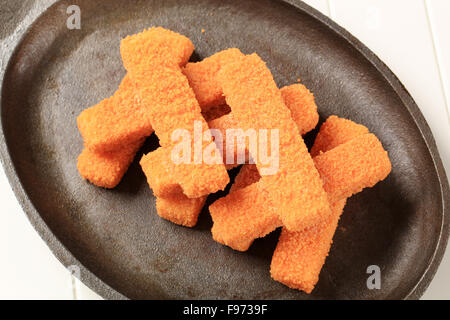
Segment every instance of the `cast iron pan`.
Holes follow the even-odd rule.
[[[444,252],[448,236],[449,214],[449,186],[431,132],[417,106],[400,82],[378,58],[350,34],[321,14],[299,1],[234,0],[156,1],[81,1],[57,1],[29,27],[12,54],[3,80],[1,103],[3,163],[16,194],[33,224],[65,266],[78,265],[84,282],[105,298],[204,299],[399,299],[420,297],[431,280]],[[315,93],[322,120],[333,114],[364,124],[381,139],[393,162],[393,170],[387,180],[349,200],[334,239],[334,243],[316,289],[310,296],[271,280],[269,273],[270,260],[277,241],[278,231],[256,242],[247,253],[238,253],[213,241],[210,234],[211,220],[206,210],[202,214],[198,226],[193,229],[180,227],[159,218],[155,212],[155,199],[136,160],[116,190],[103,190],[83,181],[77,173],[76,160],[82,149],[82,140],[76,127],[76,116],[85,108],[112,94],[125,74],[119,54],[120,39],[150,26],[164,26],[190,37],[196,45],[195,59],[201,59],[225,48],[237,47],[246,53],[256,52],[268,63],[279,86],[291,84],[299,78]],[[66,8],[72,4],[80,5],[82,15],[82,30],[68,30]],[[369,290],[366,285],[368,265],[377,265],[381,267],[382,282],[380,290]],[[151,136],[141,154],[157,147],[158,140]]]

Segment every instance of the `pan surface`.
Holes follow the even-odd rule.
[[[2,133],[1,151],[5,169],[18,198],[34,226],[65,265],[78,265],[81,269],[81,279],[105,298],[204,299],[397,299],[420,297],[430,282],[443,255],[448,237],[449,186],[431,132],[415,103],[395,76],[374,54],[339,26],[300,1],[236,0],[219,1],[211,0],[178,1],[168,0],[143,1],[138,0],[78,1],[57,1],[30,26],[12,54],[2,82],[1,111]],[[280,87],[293,83],[299,78],[315,95],[322,121],[332,113],[364,124],[378,136],[389,153],[393,166],[392,174],[385,181],[349,199],[334,239],[334,244],[315,290],[309,295],[288,288],[270,279],[269,268],[279,231],[256,241],[248,252],[238,253],[213,241],[210,234],[211,220],[206,209],[202,214],[198,226],[192,229],[180,227],[159,218],[155,211],[155,199],[136,160],[118,187],[112,191],[98,188],[82,180],[76,170],[76,160],[83,146],[76,124],[76,117],[84,109],[113,94],[125,73],[120,59],[119,48],[121,38],[151,26],[162,26],[188,36],[196,46],[195,59],[201,59],[223,49],[237,46],[245,53],[257,52],[267,63]],[[66,27],[68,5],[74,4],[81,8],[81,30],[71,30]],[[381,268],[381,290],[367,289],[367,267],[375,264]],[[151,136],[137,158],[158,146],[157,138]],[[314,136],[313,132],[306,139],[310,143]]]

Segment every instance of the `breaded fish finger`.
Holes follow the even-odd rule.
[[[216,76],[223,66],[229,63],[231,63],[244,56],[240,50],[236,48],[233,48],[221,51],[199,62],[193,63],[187,63],[183,70],[183,72],[188,79],[191,87],[194,91],[198,101],[203,111],[215,106],[225,104],[225,98],[223,95],[221,86],[219,84]]]
[[[79,158],[78,168],[81,176],[85,179],[98,186],[108,188],[115,188],[127,170],[129,165],[133,160],[136,153],[142,144],[142,141],[128,143],[128,146],[122,147],[115,151],[111,152],[95,152],[88,149],[83,150],[82,154]],[[307,103],[302,103],[303,97],[308,94],[309,90],[305,87],[294,84],[281,89],[284,100],[291,113],[297,114],[297,125],[300,131],[305,133],[313,129],[313,125],[318,117],[317,108],[313,100],[307,99]],[[236,124],[231,115],[224,117],[232,110],[226,105],[211,107],[203,114],[210,128],[218,129],[224,132],[228,128],[235,128]],[[124,98],[120,100],[123,107],[127,109],[137,109],[139,102],[133,93],[129,77],[125,75],[119,90],[124,91],[129,91],[130,94],[120,94]],[[114,110],[106,110],[104,116],[108,119],[114,116],[110,112],[121,112],[120,105]],[[169,212],[169,207],[170,200],[164,201],[166,212]],[[228,170],[237,166],[237,164],[226,165]],[[306,122],[308,129],[301,129],[301,125],[305,125]],[[226,140],[224,139],[224,149],[226,146]],[[207,92],[203,90],[204,94],[208,96]],[[153,132],[150,126],[149,132]],[[295,98],[296,94],[300,98]],[[136,150],[132,153],[130,150]],[[213,87],[209,87],[214,91]]]
[[[80,173],[82,177],[101,187],[114,188],[120,181],[121,177],[118,172],[125,173],[135,154],[126,151],[129,145],[135,145],[136,141],[148,136],[153,133],[150,118],[142,106],[139,98],[136,94],[134,86],[128,74],[127,74],[122,81],[117,91],[113,97],[103,100],[97,105],[83,111],[77,119],[79,129],[89,150],[83,151],[82,159],[83,164],[79,165]],[[225,105],[212,105],[212,101],[224,101],[221,89],[213,85],[218,83],[215,79],[217,70],[225,63],[237,56],[243,56],[238,49],[230,49],[218,53],[198,63],[189,63],[190,67],[184,70],[185,75],[195,83],[194,91],[199,90],[194,94],[203,101],[209,101],[206,106],[201,104],[203,115],[207,121],[211,120],[230,112],[230,108]],[[181,50],[172,44],[173,51],[179,50],[183,53],[181,60],[183,64],[188,56],[184,49],[190,47],[189,42],[182,42]],[[84,164],[92,164],[95,168],[99,160],[98,166],[108,168],[112,167],[117,168],[113,175],[107,170],[92,170]],[[178,36],[172,38],[172,42],[176,44]],[[201,79],[203,83],[196,83]],[[221,99],[216,98],[220,95]]]
[[[340,193],[349,196],[357,190],[359,191],[359,178],[366,179],[364,186],[368,186],[384,179],[390,171],[391,165],[386,152],[380,149],[381,144],[373,134],[363,133],[367,131],[347,121],[343,121],[335,117],[331,119],[332,125],[323,125],[320,132],[327,132],[321,137],[333,137],[340,136],[339,139],[330,138],[320,139],[316,148],[317,152],[322,155],[315,157],[316,164],[327,168],[322,174],[323,179],[328,179],[330,172],[334,171],[331,181],[341,181],[338,176],[342,175],[352,181],[353,186],[349,187],[347,192]],[[290,232],[284,227],[271,262],[271,275],[273,279],[293,288],[302,290],[309,293],[313,290],[319,278],[319,275],[331,247],[333,237],[346,202],[346,198],[335,202],[332,206],[332,214],[329,220],[318,226],[297,232]],[[346,162],[356,161],[356,165],[344,167],[349,172],[343,173],[339,167],[340,163],[334,161],[340,154]],[[361,145],[366,145],[371,150],[362,157],[357,159],[359,151],[365,149]],[[379,160],[378,164],[373,163],[378,169],[371,169],[372,155],[375,161]],[[349,185],[345,184],[337,184],[337,189],[344,188]],[[347,152],[352,154],[348,157],[342,156]],[[344,143],[337,146],[337,141]],[[359,173],[363,173],[364,177],[360,177]],[[325,153],[321,150],[330,150]],[[364,162],[368,160],[368,165]]]
[[[365,188],[371,187],[380,181],[384,180],[391,171],[391,163],[388,156],[381,143],[375,135],[371,134],[364,134],[315,157],[314,162],[324,182],[324,187],[328,194],[330,203],[334,203],[345,198],[347,198],[361,191]]]
[[[279,168],[276,174],[263,176],[260,182],[264,186],[255,189],[266,189],[273,199],[272,203],[276,205],[278,214],[283,223],[288,229],[293,230],[317,224],[331,214],[326,194],[323,188],[323,184],[289,110],[284,103],[283,99],[270,71],[258,55],[252,54],[241,59],[234,63],[224,66],[219,74],[219,78],[227,103],[232,109],[233,116],[244,131],[248,129],[272,129],[279,130]],[[227,197],[234,197],[229,195],[211,206],[211,210],[218,206],[229,207],[223,202],[232,201]],[[264,167],[260,162],[257,154],[251,154],[261,174]],[[260,210],[266,210],[263,205]]]
[[[176,224],[188,227],[193,227],[197,224],[198,217],[206,201],[206,197],[196,198],[191,199],[186,197],[182,192],[178,192],[165,198],[161,197],[156,197],[156,206],[157,212],[160,217],[170,221]]]
[[[84,110],[77,119],[79,129],[83,137],[85,146],[93,151],[113,151],[129,143],[134,142],[152,133],[151,116],[146,107],[141,102],[135,86],[135,81],[127,74],[118,90],[114,95],[112,100],[104,100],[94,107]],[[127,44],[120,47],[127,55],[129,64],[151,63],[168,68],[177,69],[186,64],[194,49],[192,42],[186,37],[172,31],[160,27],[147,30],[137,36],[128,37],[121,41]],[[131,101],[137,102],[130,105]]]
[[[118,89],[112,97],[105,99],[98,104],[85,110],[78,116],[77,121],[78,127],[84,141],[85,147],[93,151],[100,152],[113,152],[121,149],[129,144],[140,140],[151,135],[153,132],[149,116],[142,108],[133,83],[128,74],[123,79]]]

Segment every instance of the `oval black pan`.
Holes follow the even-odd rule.
[[[352,36],[327,18],[299,1],[286,2],[261,0],[235,1],[198,0],[192,1],[58,1],[31,26],[12,55],[3,83],[1,103],[3,161],[14,189],[29,218],[56,255],[66,265],[81,265],[81,279],[105,298],[142,298],[351,299],[395,299],[420,297],[433,277],[446,246],[449,222],[449,187],[431,132],[415,103],[400,82],[378,58]],[[269,267],[278,232],[257,241],[247,253],[238,253],[213,241],[210,232],[211,222],[207,212],[203,212],[198,226],[192,230],[162,220],[155,213],[154,198],[138,165],[134,163],[117,189],[111,190],[100,189],[82,180],[76,171],[76,159],[82,149],[82,140],[76,128],[76,117],[81,111],[113,93],[124,75],[119,52],[120,39],[150,26],[164,26],[190,37],[196,45],[196,59],[203,58],[225,48],[238,47],[246,53],[257,52],[267,62],[280,86],[296,82],[299,77],[316,95],[322,120],[332,114],[348,118],[365,125],[381,139],[393,162],[393,170],[388,179],[350,199],[335,237],[335,242],[316,289],[310,296],[270,280]],[[66,29],[67,6],[76,3],[82,8],[82,30]],[[368,290],[366,285],[368,265],[378,265],[382,269],[381,290]],[[156,146],[155,137],[147,142],[145,152]]]

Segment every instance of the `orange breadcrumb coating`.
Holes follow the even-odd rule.
[[[121,178],[134,158],[135,153],[129,152],[128,147],[112,152],[96,152],[89,150],[84,150],[81,158],[84,165],[79,166],[82,177],[101,187],[110,188],[114,188],[119,182]],[[301,125],[314,123],[316,118],[318,118],[317,108],[315,104],[303,104],[298,103],[299,99],[294,98],[295,93],[302,95],[304,90],[303,88],[293,85],[281,89],[281,91],[290,88],[289,98],[283,93],[283,97],[287,107],[298,115],[296,121],[300,131],[306,133],[305,129],[301,130]],[[212,107],[203,113],[204,118],[208,121],[209,128],[221,129],[225,139],[225,130],[228,128],[236,128],[236,123],[229,117],[222,116],[229,114],[231,110],[229,106],[225,105]],[[104,114],[107,118],[112,119],[114,113],[126,114],[125,110],[120,110],[121,107],[125,109],[137,109],[139,104],[135,96],[131,94],[130,79],[126,75],[118,89],[124,91],[128,91],[130,94],[121,93],[120,96],[127,98],[120,101],[122,105],[115,105],[112,110],[103,110]],[[132,150],[136,150],[140,149],[131,145],[141,145],[141,142],[130,144]],[[228,170],[238,165],[226,165]],[[116,168],[111,175],[110,167]],[[313,129],[310,124],[307,128]],[[226,141],[224,138],[224,146],[226,146]],[[150,132],[154,131],[150,127]],[[305,113],[304,117],[301,112]],[[108,181],[108,183],[101,182]]]
[[[262,184],[254,190],[265,190],[273,199],[272,203],[276,204],[279,217],[287,228],[294,231],[309,226],[317,224],[331,214],[326,194],[323,188],[323,184],[289,110],[284,103],[280,91],[277,87],[270,71],[258,55],[252,54],[222,68],[218,77],[223,89],[227,104],[231,107],[233,115],[237,122],[239,128],[246,130],[250,128],[279,129],[279,156],[280,160],[278,172],[274,175],[265,175],[258,184]],[[243,196],[230,195],[217,201],[210,207],[211,212],[232,206],[229,202],[249,195],[246,189],[235,191]],[[263,168],[256,155],[252,155],[260,172]],[[243,199],[247,205],[252,206],[252,210],[258,210],[254,204]],[[260,212],[264,211],[266,207],[261,203]],[[242,210],[247,210],[247,206],[243,205]]]
[[[87,166],[80,165],[80,173],[83,177],[100,186],[112,188],[116,186],[125,172],[134,157],[135,152],[128,152],[129,147],[113,152],[94,152],[89,150],[85,150],[80,158],[82,164],[91,164]],[[86,110],[80,118],[80,123],[86,125],[89,129],[89,120],[99,120],[96,124],[98,128],[110,121],[122,122],[127,124],[125,128],[132,127],[133,116],[141,119],[145,119],[138,99],[134,93],[134,89],[128,75],[123,80],[119,90],[115,95],[121,98],[115,100],[115,104],[108,103],[106,106],[103,102],[100,108],[94,107]],[[215,73],[208,72],[202,66],[203,62],[207,68],[209,66],[213,69],[217,70],[217,66],[226,62],[231,62],[232,58],[243,55],[236,49],[230,49],[212,56],[199,63],[192,64],[191,73],[194,74],[191,78],[196,79],[204,79],[204,84],[197,86],[199,92],[195,92],[197,96],[204,96],[207,102],[209,97],[219,96],[224,101],[221,90],[217,88],[217,80],[215,80]],[[222,115],[230,112],[229,106],[222,106],[205,108],[201,106],[206,110],[203,114],[207,120],[217,118]],[[151,125],[147,122],[146,126],[143,120],[141,129],[145,132],[152,132]],[[97,135],[98,130],[92,130],[96,138],[101,141],[101,135]],[[158,202],[163,203],[167,206],[170,202],[168,198]],[[91,168],[105,167],[107,170],[91,170]],[[195,77],[195,71],[203,74],[199,77]],[[302,107],[294,104],[290,109]],[[108,133],[107,131],[104,139],[108,140]],[[189,76],[188,67],[184,72]],[[205,75],[207,74],[214,79],[208,79]],[[120,121],[119,119],[122,115],[127,115]],[[113,181],[105,183],[101,181],[110,181],[111,177]],[[105,127],[113,127],[114,125],[109,124]],[[222,125],[217,128],[226,128],[226,126]],[[176,199],[171,199],[176,206]],[[116,168],[111,172],[108,168]],[[195,206],[190,206],[195,212]],[[209,90],[202,90],[203,86]],[[216,87],[213,86],[212,83],[216,83]],[[113,134],[120,130],[111,132]],[[229,127],[235,127],[230,124]],[[183,200],[181,196],[178,199]],[[95,124],[91,126],[95,128]],[[135,147],[136,151],[139,147]],[[231,165],[230,168],[235,166]]]
[[[141,107],[138,95],[136,95],[134,85],[129,76],[127,74],[122,81],[118,89],[112,97],[102,101],[96,106],[86,109],[78,116],[77,121],[79,130],[83,137],[85,145],[90,150],[99,152],[114,151],[122,148],[131,142],[135,142],[150,135],[153,131],[150,120],[146,112]]]
[[[245,214],[239,211],[239,207],[232,209],[237,212],[231,215],[223,208],[211,210],[211,215],[213,219],[214,223],[212,230],[214,239],[220,239],[221,244],[226,244],[237,250],[248,247],[253,241],[255,236],[272,231],[283,224],[276,221],[275,219],[271,220],[265,216],[260,217],[260,209],[253,210],[250,203],[246,203],[245,198],[239,205],[244,201],[245,203],[241,206],[246,210]],[[386,152],[377,146],[374,151],[376,154],[374,158],[379,159],[383,169],[377,170],[372,170],[372,164],[373,152],[363,152],[359,153],[352,150],[347,150],[348,154],[339,153],[343,162],[348,158],[358,156],[361,158],[359,162],[364,164],[357,171],[366,171],[370,175],[362,183],[361,179],[349,179],[347,183],[330,185],[329,196],[333,197],[333,194],[344,194],[336,200],[345,199],[347,195],[357,192],[364,187],[368,187],[385,178],[390,166],[386,166]],[[229,196],[237,190],[259,180],[259,175],[256,166],[245,165],[236,178],[235,183],[232,187]],[[326,178],[332,181],[340,181],[340,172],[332,170],[336,157],[327,157],[328,152],[322,154],[321,167],[326,168],[330,168],[329,172],[330,177]],[[345,135],[348,141],[355,137],[361,137],[359,130],[352,130],[352,127],[346,122],[340,121],[333,128],[330,133],[348,130],[348,134]],[[260,202],[260,200],[252,200],[256,202]],[[322,146],[326,149],[326,145]]]
[[[152,126],[160,141],[161,146],[169,146],[173,145],[171,138],[173,132],[177,129],[184,129],[193,132],[194,122],[198,121],[206,127],[206,123],[201,113],[201,109],[189,84],[186,77],[180,71],[171,68],[147,66],[148,65],[136,65],[129,69],[129,74],[135,85],[142,106],[146,111],[152,122]],[[152,72],[147,72],[148,68],[153,68]]]
[[[340,145],[350,141],[360,136],[365,134],[370,133],[367,127],[350,120],[333,115],[327,118],[327,119],[321,126],[312,148],[316,151],[313,158],[320,154],[331,150]]]
[[[230,113],[231,112],[231,108],[225,104],[220,105],[209,108],[207,111],[202,111],[203,116],[208,123],[208,126],[210,126],[210,121],[215,120],[224,116]]]
[[[153,27],[134,35],[128,36],[122,40],[120,50],[126,70],[137,65],[150,65],[173,68],[175,69],[184,66],[189,60],[194,50],[194,46],[190,39],[176,32],[160,27]]]
[[[237,145],[238,144],[234,145],[234,150],[230,149],[230,150],[227,149],[227,145],[226,132],[227,129],[238,128],[236,121],[233,116],[233,111],[224,116],[217,119],[211,120],[208,124],[211,130],[219,130],[222,135],[222,142],[223,140],[222,146],[218,146],[223,152],[222,157],[223,155],[223,161],[228,171],[240,165],[236,161],[232,162],[234,163],[226,164],[226,158],[227,154],[234,154],[236,160],[237,151],[238,151]],[[245,163],[248,163],[249,155],[246,147],[244,151],[245,153]],[[215,142],[218,143],[218,141]]]
[[[334,203],[342,199],[347,198],[363,190],[363,188],[372,187],[378,182],[385,179],[391,170],[391,163],[388,156],[381,143],[375,135],[371,134],[363,134],[325,153],[319,155],[313,159],[324,183],[324,187],[328,194],[330,203]]]
[[[168,196],[167,198],[157,197],[156,202],[156,207],[158,215],[163,218],[177,224],[188,227],[193,227],[197,224],[198,217],[206,201],[206,197],[196,198],[192,199],[188,198],[181,192]]]
[[[143,142],[139,141],[138,142],[130,143],[127,147],[121,148],[112,152],[96,152],[85,148],[79,158],[79,162],[78,167],[80,174],[83,178],[100,187],[111,188],[116,187],[125,173]],[[230,112],[230,108],[225,105],[216,107],[209,109],[207,117],[210,119],[214,119]],[[131,152],[131,150],[135,150],[135,152]],[[127,81],[125,78],[123,82]],[[167,206],[168,201],[165,202]]]
[[[103,154],[108,154],[108,166],[119,168],[116,172],[125,172],[134,155],[122,151],[122,145],[133,144],[132,140],[150,135],[153,131],[150,118],[142,106],[134,90],[134,85],[127,74],[114,96],[101,102],[96,106],[84,110],[77,120],[80,131],[90,151],[85,151],[82,158],[85,163],[95,163],[97,158],[104,159]],[[214,61],[225,61],[231,56],[239,54],[239,50],[229,50],[224,54],[218,53],[202,62],[196,63],[191,68],[185,69],[185,74],[194,79],[203,79],[208,90],[202,89],[201,83],[196,87],[199,92],[195,95],[207,97],[203,100],[208,101],[208,97],[217,95],[217,89],[210,84],[218,82],[214,79],[210,80],[204,77],[207,74],[215,79],[215,74],[207,71],[202,66],[204,62],[207,67],[217,65]],[[202,106],[203,115],[207,121],[218,118],[223,115],[228,113],[232,110],[227,106],[209,106]],[[87,168],[83,168],[82,176],[96,185],[95,181],[101,181],[102,173],[107,180],[110,173],[106,171],[92,171]],[[182,64],[188,57],[187,51],[182,50]],[[180,48],[190,48],[189,41]],[[129,155],[129,161],[124,161],[124,153]],[[195,77],[195,72],[203,73],[200,77]],[[120,180],[120,176],[115,176],[115,181]],[[224,102],[220,88],[219,94]],[[114,150],[115,156],[112,151],[105,152],[105,150]],[[99,185],[105,187],[104,182]],[[114,188],[115,184],[108,184]],[[101,150],[96,152],[90,150]]]
[[[230,193],[227,197],[217,200],[210,208],[211,215],[214,223],[212,229],[213,240],[226,245],[238,251],[246,251],[255,238],[263,237],[274,230],[273,226],[277,227],[282,225],[277,212],[277,204],[272,202],[273,200],[268,191],[265,187],[264,183],[257,182],[237,191]],[[246,232],[244,236],[234,236],[237,231],[245,228]],[[226,199],[226,201],[221,200]]]
[[[145,139],[141,139],[140,141],[133,143],[117,152],[112,152],[98,153],[85,148],[78,159],[77,167],[81,176],[92,183],[100,187],[109,188],[113,188],[117,186],[134,158],[135,154],[139,150]]]
[[[246,251],[256,238],[263,237],[282,225],[278,216],[267,203],[268,199],[258,195],[256,202],[262,202],[267,211],[253,210],[248,210],[244,215],[240,209],[241,200],[235,199],[238,209],[230,207],[219,210],[216,209],[213,217],[214,223],[212,229],[213,238],[218,242],[229,246],[238,251]],[[301,134],[305,134],[314,128],[317,124],[319,117],[314,99],[312,95],[303,85],[292,85],[281,89],[282,95],[286,105],[291,111],[292,116],[296,123]],[[259,181],[261,177],[255,164],[248,164],[243,166],[236,178],[230,190],[230,194],[239,189],[242,189]],[[232,117],[233,113],[210,122],[209,124],[211,128],[217,128],[224,132],[226,128],[231,128],[236,127],[236,122]],[[246,191],[252,195],[255,191],[250,188]],[[233,205],[232,199],[226,203]],[[224,138],[224,149],[225,151],[226,142]],[[239,198],[245,198],[242,193]]]
[[[317,156],[321,152],[326,152],[336,147],[337,146],[346,142],[357,136],[364,134],[369,133],[369,130],[364,126],[347,119],[336,117],[338,116],[330,116],[322,125],[311,150],[311,156],[313,157]]]
[[[309,293],[313,290],[319,278],[319,275],[331,247],[333,237],[346,202],[345,198],[331,206],[332,213],[330,217],[318,226],[314,226],[298,232],[291,232],[284,228],[283,229],[272,259],[270,272],[273,279],[284,284],[290,288],[299,289]]]
[[[304,255],[305,259],[299,259],[300,254],[296,249],[291,257],[289,250],[285,250],[283,246],[279,246],[275,255],[279,256],[279,254],[286,255],[292,260],[297,258],[299,261],[298,264],[289,260],[288,269],[293,269],[292,274],[299,276],[298,284],[297,288],[305,290],[311,290],[317,280],[311,281],[307,284],[301,281],[303,279],[317,279],[321,268],[331,245],[331,240],[334,233],[329,230],[333,229],[329,225],[337,224],[340,214],[339,206],[344,205],[345,199],[332,207],[332,214],[327,224],[320,223],[320,226],[325,226],[321,232],[319,227],[310,227],[303,238],[301,232],[288,232],[285,228],[283,231],[283,242],[299,242],[309,238],[313,232],[317,232],[315,237],[316,241],[312,241],[307,243],[299,243],[293,246],[299,246],[305,251]],[[267,213],[261,217],[258,212],[252,212],[237,216],[233,215],[228,217],[229,212],[223,211],[217,211],[212,215],[214,223],[212,230],[213,238],[220,243],[230,245],[234,250],[246,251],[251,244],[256,236],[270,232],[281,226],[281,222],[271,217],[267,217]],[[230,191],[230,194],[236,190],[251,185],[259,180],[260,176],[255,165],[245,165],[238,174]],[[327,128],[331,135],[344,131],[349,132],[345,135],[349,141],[360,134],[357,130],[352,130],[348,123],[343,121],[338,121],[331,129]],[[274,267],[272,272],[277,278],[276,280],[283,282],[286,276],[280,262],[275,259]],[[310,261],[309,258],[313,257],[315,254],[317,259]],[[325,128],[322,124],[319,134]],[[304,268],[311,262],[311,268]],[[327,149],[328,145],[322,144],[323,148]],[[291,286],[295,285],[291,282],[285,281]],[[302,273],[306,269],[306,276]],[[255,226],[260,228],[256,230]]]
[[[179,67],[184,61],[177,59],[178,65],[174,66],[172,57],[167,57],[168,52],[164,40],[158,41],[159,37],[153,37],[151,30],[123,39],[121,46],[121,52],[124,65],[135,85],[142,106],[150,117],[153,128],[158,137],[162,148],[143,157],[141,163],[149,184],[157,196],[167,196],[166,191],[178,185],[189,198],[195,198],[224,189],[229,181],[228,174],[223,164],[215,164],[195,163],[175,165],[173,172],[177,173],[176,182],[166,178],[167,164],[160,163],[161,160],[173,163],[171,156],[172,146],[176,144],[170,139],[175,130],[186,130],[195,140],[194,124],[199,123],[203,129],[208,129],[207,124],[202,115],[200,106],[186,78]],[[211,138],[197,137],[204,148],[214,142]],[[166,39],[167,35],[162,35],[162,39]],[[215,147],[217,153],[220,151]]]
[[[332,214],[330,220],[321,225],[298,232],[290,232],[284,227],[272,259],[271,268],[271,275],[273,279],[282,283],[292,288],[302,290],[307,293],[311,293],[319,279],[319,275],[331,247],[333,237],[341,214],[346,203],[346,199],[342,199],[331,206],[332,210]],[[316,154],[330,150],[339,145],[368,132],[368,129],[349,120],[331,116],[327,120],[321,127],[319,133],[313,146]],[[333,137],[340,137],[336,139]]]
[[[296,123],[298,129],[302,135],[303,135],[314,129],[318,122],[319,116],[317,110],[317,106],[314,101],[314,98],[307,88],[302,85],[297,85],[295,84],[281,89],[282,96],[286,106],[291,112],[292,117]],[[237,154],[237,148],[228,151],[226,148],[226,129],[234,128],[238,128],[238,124],[233,115],[229,106],[226,106],[226,111],[230,111],[224,116],[218,117],[219,114],[223,114],[224,109],[214,110],[218,108],[211,109],[207,114],[209,120],[208,124],[211,129],[217,129],[221,131],[223,137],[224,163],[226,163],[226,154],[230,152]],[[239,165],[237,164],[228,164],[226,166],[228,170]],[[246,164],[249,159],[248,150],[246,150]]]
[[[134,85],[130,79],[129,75],[126,75],[117,91],[112,98],[106,99],[95,106],[84,110],[77,119],[80,131],[88,148],[97,151],[113,151],[122,145],[149,135],[152,131],[150,116],[146,110],[139,102],[139,98],[134,91]],[[216,75],[222,64],[229,63],[233,58],[243,56],[238,49],[230,49],[218,53],[198,63],[189,63],[183,71],[185,75],[189,80],[204,114],[209,115],[209,109],[217,110],[217,106],[225,101],[221,89],[217,84]],[[170,49],[173,55],[180,51],[182,55],[180,62],[184,64],[192,47],[192,43],[185,41],[184,36],[176,36],[171,38],[173,42],[167,41],[172,46]],[[159,36],[153,32],[152,36]]]
[[[217,79],[217,75],[218,73],[224,65],[231,63],[244,56],[239,49],[233,48],[221,51],[197,63],[188,63],[183,70],[183,72],[188,79],[191,86],[195,93],[197,100],[204,110],[214,106],[220,105],[225,103],[225,98],[222,93],[222,89]]]
[[[291,232],[284,228],[273,256],[271,266],[271,275],[273,279],[293,288],[302,290],[307,293],[311,293],[319,279],[319,275],[331,247],[333,236],[347,199],[343,199],[336,202],[332,207],[332,215],[329,221],[321,225],[298,232]],[[371,144],[375,144],[374,151],[379,148],[378,142],[373,139],[373,135],[367,134],[368,130],[364,127],[350,121],[331,116],[322,126],[313,148],[319,155],[325,150],[332,150],[323,154],[321,159],[317,160],[317,164],[324,163],[327,159],[326,155],[346,144],[357,146],[356,140],[360,140],[360,144],[368,140],[373,140]],[[385,177],[383,171],[390,171],[391,166],[383,155],[387,155],[384,150],[379,150],[375,156],[377,158],[382,158],[380,165],[383,169],[373,171],[374,176],[378,176],[380,182]],[[367,177],[366,187],[374,181],[371,177]],[[350,156],[350,161],[355,160],[356,153]],[[330,163],[328,167],[330,173],[332,168],[337,169]],[[363,171],[368,169],[364,166],[357,169]],[[342,155],[342,160],[346,162],[348,158]],[[370,162],[370,154],[364,157]],[[354,179],[353,182],[358,186],[358,179]],[[335,172],[337,178],[341,172]],[[352,185],[349,190],[356,190]],[[357,159],[358,163],[364,162]],[[335,155],[339,154],[339,150]]]
[[[257,188],[262,185],[256,184],[261,178],[255,164],[249,164],[242,167],[233,184],[230,190],[231,197],[238,194],[234,191],[246,188],[245,191],[249,195],[258,208],[264,206],[266,210],[251,210],[251,206],[244,214],[240,208],[242,199],[245,199],[245,193],[239,195],[239,198],[233,199],[236,201],[229,201],[222,203],[228,208],[223,208],[215,211],[215,214],[211,213],[214,223],[212,229],[213,240],[239,251],[247,251],[250,246],[256,238],[263,237],[282,225],[282,224],[273,206],[269,204],[270,198],[264,196],[265,191],[260,192]]]
[[[209,164],[203,163],[199,165],[192,162],[188,164],[183,163],[179,164],[175,164],[171,157],[171,148],[162,148],[148,154],[141,159],[140,164],[147,178],[147,180],[154,194],[158,197],[168,197],[176,193],[183,192],[188,198],[198,198],[225,188],[229,181],[229,176],[223,164]],[[218,170],[218,168],[222,168],[224,173]]]
[[[285,103],[289,107],[293,119],[301,129],[300,133],[303,135],[312,130],[316,127],[319,120],[319,115],[317,111],[317,106],[314,99],[314,95],[302,84],[292,84],[294,85],[287,86],[281,89],[281,93]]]
[[[151,115],[148,111],[145,104],[141,104],[139,93],[135,86],[135,80],[128,74],[124,79],[119,89],[111,99],[107,99],[101,102],[96,106],[83,111],[77,120],[79,128],[87,148],[97,152],[113,151],[129,143],[150,135],[152,131],[151,122]],[[152,28],[137,35],[128,37],[122,40],[121,52],[126,58],[127,65],[155,65],[179,70],[180,67],[187,63],[194,49],[192,42],[186,37],[171,31],[160,28]],[[153,68],[147,68],[147,74],[152,74]],[[131,105],[129,101],[135,101]]]
[[[204,204],[204,198],[196,199],[189,199],[180,191],[167,198],[157,197],[157,211],[160,216],[172,222],[186,226],[194,226],[201,209],[200,203]],[[224,151],[226,146],[226,129],[231,128],[236,128],[236,123],[228,106],[223,105],[218,107],[214,107],[209,110],[206,116],[204,112],[205,119],[212,119],[207,123],[211,129],[217,129],[221,131],[224,138]],[[242,188],[256,182],[261,178],[255,165],[244,165],[231,188],[231,193],[238,188]],[[297,99],[288,99],[287,103],[287,107],[291,110],[298,108],[297,112],[299,115],[298,120],[304,123],[311,123],[318,117],[316,105],[310,104],[301,107]],[[275,225],[273,229],[281,225],[278,219],[269,219],[267,228],[270,229],[270,225]],[[240,244],[240,248],[243,250],[250,245],[253,240]],[[238,165],[237,164],[226,165],[228,170]],[[254,236],[261,236],[264,232],[264,230]],[[302,90],[294,90],[301,94]],[[305,112],[305,116],[300,115],[301,112]],[[299,121],[297,125],[300,131],[300,125]],[[252,229],[250,224],[245,226]],[[226,113],[230,113],[224,116],[220,116]],[[232,220],[227,217],[226,221]],[[290,105],[291,101],[294,104]]]

